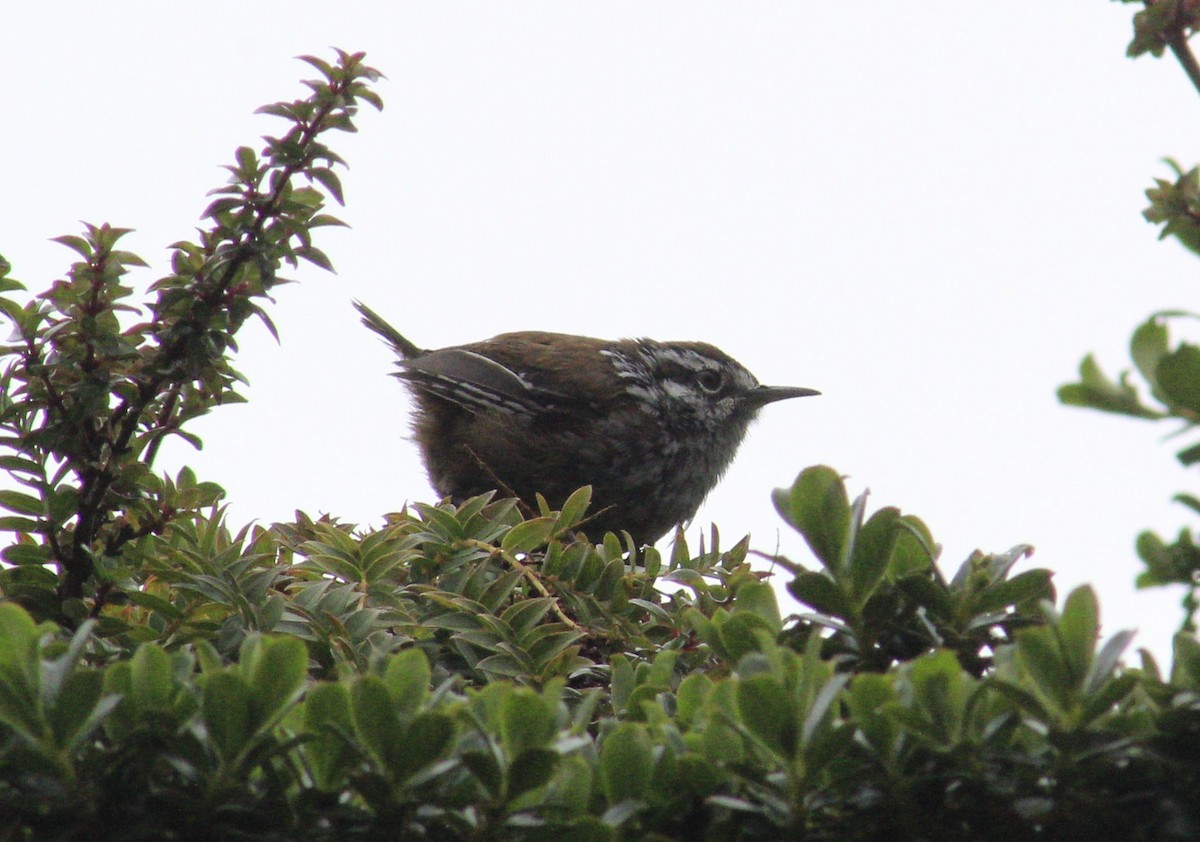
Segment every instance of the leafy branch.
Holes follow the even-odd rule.
[[[1200,345],[1171,339],[1170,325],[1197,318],[1196,314],[1179,311],[1153,313],[1132,335],[1129,352],[1136,372],[1150,397],[1145,401],[1129,370],[1114,378],[1108,377],[1090,353],[1080,364],[1078,381],[1060,386],[1058,396],[1062,403],[1148,420],[1174,420],[1180,423],[1179,434],[1192,433],[1200,423]],[[1200,2],[1196,0],[1139,0],[1144,8],[1134,15],[1134,36],[1126,52],[1133,58],[1149,53],[1159,58],[1169,49],[1200,93],[1200,65],[1188,41],[1200,25]],[[1145,192],[1150,204],[1142,213],[1147,222],[1162,226],[1160,238],[1174,238],[1193,253],[1200,254],[1200,167],[1184,168],[1168,158],[1173,178],[1160,178]],[[1194,615],[1200,608],[1200,550],[1186,528],[1173,544],[1148,531],[1138,536],[1137,550],[1147,569],[1136,579],[1139,588],[1181,583],[1187,588],[1183,601],[1186,614],[1181,631],[1195,631]],[[1193,441],[1178,451],[1177,457],[1184,466],[1200,465],[1200,444]],[[1180,493],[1175,499],[1200,515],[1200,497]]]
[[[122,302],[134,293],[122,280],[131,268],[147,265],[137,255],[116,248],[127,229],[86,224],[83,235],[55,238],[80,256],[65,278],[25,305],[0,297],[0,311],[16,328],[17,343],[0,350],[7,363],[0,377],[0,447],[9,452],[3,465],[32,492],[0,491],[0,504],[15,515],[0,519],[0,529],[16,532],[23,561],[38,556],[60,570],[57,593],[60,620],[71,623],[98,614],[122,574],[121,553],[132,541],[161,531],[182,512],[170,484],[152,476],[151,468],[163,439],[176,434],[198,447],[199,439],[184,430],[186,423],[220,404],[242,400],[235,387],[245,379],[229,363],[237,332],[250,316],[258,316],[277,335],[261,303],[275,286],[289,281],[277,274],[283,263],[296,267],[301,259],[331,271],[330,259],[311,242],[314,228],[344,224],[324,211],[326,193],[342,204],[342,186],[334,168],[346,163],[320,140],[330,130],[352,131],[360,101],[381,109],[381,100],[369,87],[381,74],[363,63],[363,55],[338,51],[336,64],[305,56],[320,78],[307,81],[308,98],[265,106],[260,111],[291,123],[282,137],[267,137],[261,154],[245,146],[236,151],[229,182],[202,214],[210,223],[195,240],[172,244],[171,273],[153,284],[148,320],[128,324],[142,309]],[[0,294],[25,288],[7,277],[4,263]],[[5,589],[21,591],[20,575],[5,571]],[[217,491],[211,488],[202,503],[211,503]]]

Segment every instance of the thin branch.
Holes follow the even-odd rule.
[[[1195,88],[1200,92],[1200,63],[1189,47],[1187,38],[1184,32],[1181,30],[1168,40],[1168,45],[1182,67]]]
[[[476,540],[466,540],[467,545],[487,552],[491,555],[500,557],[509,566],[520,571],[525,579],[541,594],[553,600],[552,609],[561,621],[576,631],[586,634],[586,630],[568,616],[561,607],[559,598],[554,596],[545,586],[538,575],[526,565],[522,563],[511,554],[498,547]]]
[[[168,424],[181,393],[182,383],[176,383],[171,388],[155,421],[155,427],[164,430],[168,430]],[[155,459],[160,445],[167,433],[165,431],[163,435],[155,437],[148,445],[142,460],[147,467],[151,467]]]

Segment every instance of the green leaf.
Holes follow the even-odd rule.
[[[1065,663],[1060,651],[1054,631],[1047,626],[1022,630],[1016,634],[1017,658],[1033,679],[1044,698],[1051,702],[1062,712],[1070,709],[1078,685],[1073,683],[1070,669]]]
[[[386,685],[378,676],[368,674],[359,677],[351,689],[351,709],[354,728],[362,745],[386,766],[390,766],[389,752],[401,739],[403,733]]]
[[[218,754],[226,764],[233,763],[247,746],[252,730],[252,697],[250,689],[241,676],[231,671],[208,675],[204,682],[201,709],[210,738]]]
[[[0,518],[0,531],[8,531],[28,534],[37,533],[41,528],[40,522],[21,517],[5,516]]]
[[[454,735],[454,724],[448,716],[435,712],[426,712],[417,716],[404,733],[402,740],[389,746],[389,767],[398,782],[403,782],[436,762],[449,745]]]
[[[544,747],[555,733],[555,703],[527,688],[513,688],[502,701],[499,710],[499,727],[501,739],[508,757],[513,759],[528,750]]]
[[[74,235],[62,235],[57,237],[51,238],[51,241],[64,245],[81,255],[84,259],[89,259],[93,253],[92,245],[84,238]]]
[[[142,710],[164,709],[170,706],[174,691],[174,685],[170,658],[161,647],[154,644],[147,643],[140,645],[131,660],[130,692],[131,700]]]
[[[553,607],[556,601],[553,597],[540,597],[542,598],[525,599],[517,602],[505,609],[500,618],[511,630],[516,638],[522,638],[530,632],[545,616]]]
[[[1120,656],[1128,646],[1134,635],[1134,631],[1124,630],[1117,633],[1107,641],[1095,658],[1085,688],[1085,692],[1093,692],[1112,677],[1119,663]]]
[[[776,677],[767,673],[740,680],[737,685],[737,700],[741,720],[753,734],[771,750],[779,755],[790,759],[795,755],[799,735],[797,731],[797,718],[788,692]]]
[[[746,612],[738,612],[728,617],[716,626],[721,643],[729,659],[736,662],[746,655],[752,652],[762,651],[764,643],[775,639],[778,634],[777,630],[773,629],[769,622],[758,615]]]
[[[11,511],[24,515],[41,515],[45,513],[45,505],[39,498],[20,492],[12,490],[0,490],[0,506]]]
[[[252,668],[247,678],[253,693],[255,721],[254,726],[256,730],[272,725],[282,717],[302,692],[307,671],[307,653],[303,642],[293,637],[263,638],[258,658],[252,658]],[[243,667],[246,660],[243,654]]]
[[[540,517],[524,521],[508,531],[502,540],[501,547],[504,551],[512,553],[527,553],[544,546],[547,542],[555,529],[555,519],[550,517]]]
[[[1157,318],[1152,317],[1137,328],[1131,337],[1131,357],[1139,373],[1150,384],[1152,391],[1159,391],[1156,377],[1158,364],[1168,351],[1168,330]]]
[[[36,687],[38,679],[38,641],[45,629],[38,626],[24,609],[12,602],[0,602],[0,674],[7,680]]]
[[[1169,403],[1175,407],[1182,408],[1194,412],[1200,412],[1200,347],[1185,343],[1175,350],[1163,356],[1158,365],[1155,373],[1156,379]]]
[[[49,713],[49,723],[53,731],[57,747],[68,752],[74,752],[121,700],[115,696],[103,696],[103,674],[97,670],[78,667],[67,676],[63,689]]]
[[[340,788],[354,757],[354,753],[346,738],[352,731],[352,719],[350,709],[350,694],[344,684],[323,682],[309,690],[304,700],[305,730],[310,736],[304,744],[304,751],[312,770],[316,786],[323,791],[332,791]]]
[[[854,613],[849,602],[836,583],[825,574],[811,571],[804,571],[796,576],[787,586],[788,591],[797,599],[817,611],[830,616],[845,619],[853,617]]]
[[[1096,645],[1099,637],[1099,607],[1093,590],[1087,586],[1078,587],[1067,596],[1058,626],[1060,631],[1065,662],[1070,671],[1072,687],[1080,687],[1091,668]]]
[[[532,749],[522,752],[510,765],[507,778],[507,796],[511,799],[542,786],[550,780],[559,761],[559,754],[549,749]]]
[[[960,737],[959,729],[965,714],[966,693],[965,676],[953,652],[942,650],[918,659],[911,664],[908,677],[913,687],[915,697],[940,746],[952,747]]]
[[[886,507],[874,513],[858,531],[854,541],[848,572],[851,596],[859,607],[865,604],[887,572],[899,533],[900,511],[893,507]]]
[[[1186,632],[1179,632],[1172,638],[1173,650],[1173,659],[1171,673],[1171,682],[1178,687],[1196,692],[1200,690],[1200,642]]]
[[[882,757],[889,757],[895,747],[897,732],[894,721],[884,713],[887,707],[897,704],[898,698],[894,688],[892,676],[866,673],[855,676],[847,690],[846,701],[851,715],[867,740]]]
[[[806,713],[801,730],[801,742],[816,749],[819,742],[818,737],[827,730],[827,726],[832,717],[832,712],[851,676],[843,673],[828,679],[813,698],[812,702]],[[810,645],[810,652],[818,652],[815,642]]]
[[[462,762],[488,793],[494,797],[501,797],[503,785],[503,774],[495,756],[491,752],[483,751],[466,751],[461,755]]]
[[[1183,449],[1177,453],[1178,460],[1185,466],[1190,466],[1200,462],[1200,444],[1195,444]]]
[[[637,723],[625,722],[619,724],[605,736],[600,748],[600,777],[601,787],[610,804],[615,805],[625,801],[635,801],[645,799],[653,772],[653,753],[650,741],[643,726]]]
[[[892,560],[888,570],[888,576],[893,581],[898,581],[910,575],[923,574],[931,568],[937,556],[938,550],[928,527],[917,517],[910,515],[901,516],[898,525],[898,534],[892,553]]]
[[[389,657],[384,673],[384,680],[393,704],[401,717],[408,719],[418,712],[428,698],[432,674],[428,660],[420,649],[412,648]]]
[[[591,485],[582,487],[571,494],[563,505],[557,520],[557,529],[568,529],[573,527],[581,521],[591,501],[592,495]]]
[[[692,673],[682,679],[676,692],[677,710],[678,719],[683,723],[688,724],[701,714],[713,688],[713,680],[703,673]]]
[[[987,586],[977,594],[974,606],[975,610],[982,613],[998,611],[1013,606],[1029,604],[1035,601],[1051,598],[1053,591],[1051,581],[1053,574],[1049,570],[1037,569],[1024,572],[1012,578]]]
[[[1128,696],[1140,684],[1137,676],[1133,674],[1124,674],[1103,683],[1096,692],[1091,693],[1085,698],[1080,717],[1080,724],[1085,725],[1106,713]]]
[[[829,571],[837,573],[842,569],[851,528],[851,508],[842,479],[831,467],[816,466],[805,469],[797,478],[790,489],[776,489],[772,496],[775,506],[785,521],[803,535],[814,554]]]
[[[1123,375],[1119,382],[1112,381],[1103,373],[1093,356],[1089,354],[1080,364],[1080,383],[1063,385],[1058,391],[1059,400],[1066,405],[1073,405],[1144,418],[1160,418],[1162,414],[1141,404],[1136,389],[1129,384]]]
[[[782,621],[774,587],[763,581],[749,581],[738,587],[735,596],[734,612],[751,612],[765,621],[774,634],[778,634],[782,629]]]
[[[617,653],[610,658],[610,693],[612,708],[617,711],[623,711],[627,709],[628,701],[636,685],[634,670],[628,657],[623,654]],[[691,609],[693,613],[700,614],[695,609]]]

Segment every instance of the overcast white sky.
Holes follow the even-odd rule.
[[[205,450],[171,449],[161,468],[187,463],[228,489],[234,521],[285,519],[297,508],[379,525],[383,513],[432,496],[407,431],[407,397],[390,377],[388,352],[358,325],[349,300],[361,297],[422,346],[444,346],[518,329],[713,341],[767,382],[818,387],[825,396],[769,407],[690,532],[694,539],[714,519],[730,543],[749,530],[756,547],[808,561],[807,549],[775,516],[768,494],[809,464],[826,463],[849,475],[850,488],[924,518],[942,544],[948,573],[975,548],[998,552],[1023,541],[1038,547],[1030,565],[1054,568],[1060,593],[1085,580],[1100,590],[1106,632],[1140,627],[1137,643],[1162,655],[1180,618],[1177,593],[1133,591],[1135,534],[1148,525],[1169,536],[1189,519],[1168,497],[1195,484],[1160,438],[1168,429],[1059,407],[1053,393],[1092,349],[1111,371],[1127,365],[1126,342],[1134,326],[1154,309],[1195,308],[1197,261],[1141,220],[1142,192],[1170,154],[1189,166],[1199,158],[1200,101],[1172,61],[1125,60],[1132,8],[1098,0],[871,3],[553,2],[419,3],[205,2],[6,2],[0,8],[5,106],[0,141],[0,250],[35,290],[62,274],[72,254],[48,240],[89,220],[137,228],[126,244],[153,264],[142,283],[166,273],[165,245],[189,235],[234,148],[278,129],[278,121],[251,114],[261,103],[301,96],[298,54],[361,49],[389,77],[379,88],[387,110],[362,114],[360,135],[333,140],[352,168],[344,177],[351,230],[321,232],[339,275],[308,271],[278,293],[279,346],[257,325],[243,332],[238,366],[250,377],[249,404],[225,408],[196,426]]]

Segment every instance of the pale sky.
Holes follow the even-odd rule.
[[[253,112],[262,103],[302,96],[299,54],[361,49],[388,78],[377,87],[387,109],[361,114],[359,135],[331,138],[352,169],[343,175],[350,229],[318,233],[339,275],[303,269],[272,310],[283,344],[252,324],[238,337],[250,404],[223,408],[194,427],[207,447],[165,450],[159,468],[187,465],[228,489],[233,524],[288,518],[296,508],[372,525],[407,501],[433,497],[408,432],[408,399],[391,377],[387,349],[358,325],[350,299],[364,299],[418,344],[435,348],[520,329],[710,341],[732,354],[766,382],[819,388],[824,396],[770,406],[689,531],[693,541],[715,520],[729,544],[750,531],[754,547],[811,563],[805,544],[773,512],[769,494],[810,464],[827,463],[849,476],[851,491],[924,518],[944,548],[942,566],[950,575],[970,552],[1033,543],[1031,565],[1053,568],[1060,593],[1084,581],[1099,589],[1106,634],[1128,627],[1161,658],[1181,617],[1178,592],[1134,592],[1134,536],[1148,526],[1170,538],[1190,517],[1168,498],[1196,483],[1176,462],[1167,428],[1060,407],[1053,394],[1092,350],[1111,373],[1128,366],[1127,337],[1152,310],[1195,309],[1197,261],[1142,220],[1143,192],[1172,155],[1188,166],[1199,159],[1200,102],[1173,61],[1124,58],[1133,7],[1093,0],[875,3],[401,2],[5,3],[0,8],[5,111],[0,138],[0,250],[35,291],[63,274],[73,255],[48,239],[100,221],[138,229],[125,241],[154,267],[133,279],[144,285],[167,272],[167,244],[190,235],[233,150],[283,125]]]

